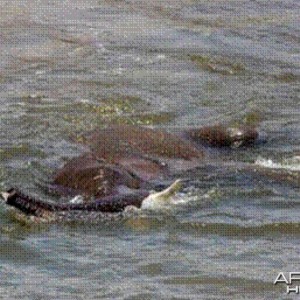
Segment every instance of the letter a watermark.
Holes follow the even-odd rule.
[[[275,285],[278,283],[284,283],[289,284],[289,282],[286,278],[283,272],[280,272],[276,278],[274,282],[274,286]]]

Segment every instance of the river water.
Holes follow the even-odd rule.
[[[173,208],[165,212],[149,213],[144,212],[117,222],[101,221],[97,224],[60,224],[45,226],[26,225],[16,220],[4,205],[0,205],[0,299],[257,299],[293,299],[299,295],[292,293],[286,296],[286,284],[272,284],[279,272],[300,272],[300,199],[299,195],[300,145],[300,3],[295,0],[179,0],[126,0],[0,1],[0,190],[14,186],[43,199],[50,199],[44,188],[51,178],[52,171],[83,150],[75,142],[83,132],[109,122],[149,125],[170,130],[221,123],[258,123],[268,142],[256,147],[229,151],[206,150],[208,157],[221,163],[206,164],[180,175],[187,183],[175,200]],[[236,162],[254,163],[270,170],[276,169],[278,177],[267,177],[235,168]],[[225,161],[234,167],[227,168],[221,165]]]

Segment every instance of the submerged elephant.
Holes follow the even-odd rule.
[[[84,203],[66,203],[62,204],[45,202],[31,198],[12,188],[2,195],[8,205],[13,206],[27,215],[48,220],[62,219],[67,218],[70,212],[93,212],[112,213],[124,211],[128,206],[141,207],[145,202],[147,207],[152,200],[159,201],[167,197],[177,191],[180,185],[178,181],[162,192],[150,195],[150,191],[158,181],[168,178],[174,172],[193,168],[202,164],[205,160],[205,156],[203,144],[220,147],[237,147],[254,144],[258,138],[258,133],[256,129],[248,126],[232,127],[216,126],[187,130],[177,135],[172,134],[162,130],[136,126],[112,125],[87,133],[83,138],[83,142],[88,150],[78,157],[72,159],[54,174],[53,181],[50,185],[51,189],[60,195],[82,195],[85,199]]]

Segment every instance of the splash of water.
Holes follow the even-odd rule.
[[[300,156],[298,155],[297,155],[290,158],[285,158],[281,160],[283,161],[277,162],[276,162],[271,159],[267,159],[262,157],[258,157],[256,161],[255,160],[255,164],[266,168],[278,169],[282,169],[294,171],[300,171]]]

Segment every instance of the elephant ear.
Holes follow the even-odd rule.
[[[169,171],[168,165],[158,160],[145,157],[123,157],[125,158],[120,158],[119,163],[121,165],[127,169],[130,173],[135,174],[141,179],[146,182],[154,180],[157,180],[161,178],[165,178],[168,175]]]
[[[142,181],[136,176],[128,171],[125,167],[117,164],[111,164],[102,160],[98,160],[92,153],[85,153],[80,156],[71,160],[55,173],[53,182],[51,188],[55,190],[60,194],[80,194],[87,198],[96,197],[102,197],[116,193],[118,186],[125,186],[131,189],[139,189]]]
[[[200,143],[205,143],[211,146],[220,147],[230,147],[235,148],[248,145],[254,144],[258,139],[259,135],[257,129],[251,126],[243,125],[235,126],[215,125],[213,126],[208,126],[197,129],[192,129],[187,132],[188,137],[194,141]]]

